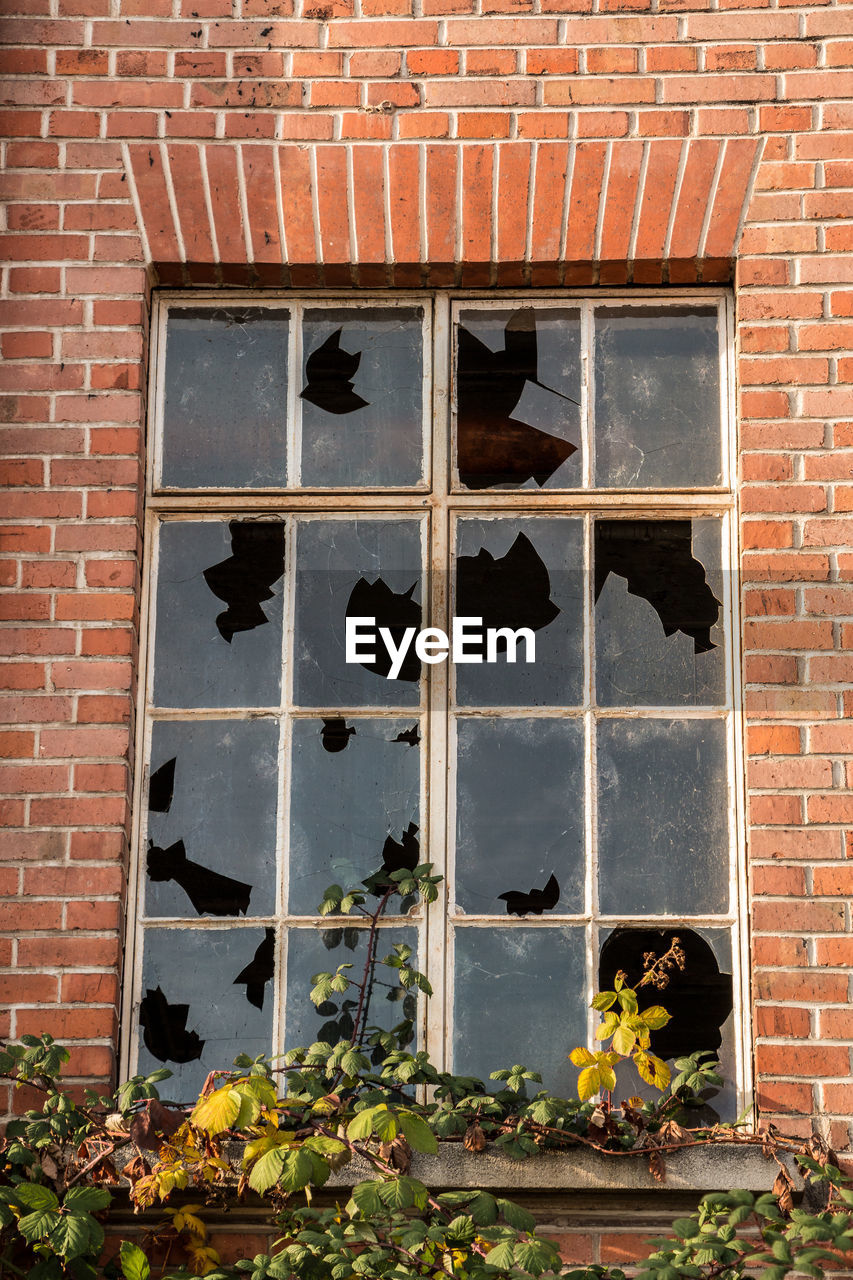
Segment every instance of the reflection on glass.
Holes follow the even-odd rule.
[[[725,699],[725,682],[720,521],[711,519],[686,520],[598,520],[595,524],[595,569],[596,697],[600,706],[720,705]]]
[[[456,332],[456,430],[457,466],[461,484],[468,488],[571,488],[581,484],[580,419],[580,312],[576,309],[543,309],[526,306],[512,310],[469,310],[461,312]]]
[[[729,871],[725,723],[720,720],[606,720],[598,721],[598,825],[600,902],[604,914],[698,915],[726,912],[729,902]]]
[[[472,706],[526,706],[578,705],[582,697],[583,569],[583,542],[582,521],[570,518],[511,518],[465,519],[458,521],[454,616],[483,618],[483,628],[528,628],[534,632],[535,662],[526,661],[526,647],[523,639],[515,649],[516,663],[508,663],[506,644],[498,647],[496,663],[454,663],[457,703]],[[467,651],[483,654],[482,646],[470,644]]]
[[[269,915],[275,908],[275,868],[278,726],[271,721],[197,720],[185,722],[161,721],[153,725],[145,907],[148,916]],[[172,793],[157,797],[157,782],[164,777],[167,770]]]
[[[420,749],[411,739],[419,734],[417,720],[312,718],[293,721],[290,818],[290,910],[297,914],[314,914],[326,887],[333,882],[349,888],[383,866],[383,849],[389,836],[398,843],[411,823],[420,826]]]
[[[322,929],[292,928],[287,933],[287,995],[285,1041],[287,1048],[308,1046],[319,1039],[334,1045],[353,1036],[359,993],[354,987],[346,994],[336,994],[316,1008],[307,996],[313,984],[313,975],[320,972],[335,972],[339,965],[352,965],[344,973],[355,982],[361,982],[367,951],[367,930],[354,927],[331,927]],[[416,994],[403,991],[396,979],[396,971],[378,963],[369,1005],[367,1025],[391,1030],[405,1020],[415,1021],[417,1007]],[[417,933],[413,927],[396,927],[380,929],[376,954],[380,961],[391,953],[394,944],[403,943],[412,949],[410,964],[418,968]]]
[[[413,642],[397,677],[391,680],[389,652],[379,636],[374,646],[364,645],[360,652],[374,655],[374,660],[346,663],[345,636],[347,616],[376,618],[376,626],[389,629],[396,649],[408,628],[420,629],[423,625],[421,603],[422,555],[420,522],[409,519],[299,520],[297,535],[295,674],[295,697],[298,704],[317,707],[417,705],[419,698],[420,662],[415,658]]]
[[[162,482],[165,487],[222,487],[226,488],[283,487],[286,483],[286,431],[288,311],[261,308],[170,308],[167,325]]]
[[[690,487],[717,485],[722,481],[718,321],[716,308],[603,307],[595,311],[595,484],[600,487]]]
[[[579,720],[474,718],[457,720],[456,893],[460,910],[480,914],[547,914],[552,911],[574,913],[583,909],[583,726]]]
[[[160,528],[160,556],[156,602],[154,705],[190,707],[266,706],[279,704],[282,626],[282,578],[284,570],[284,526],[279,522],[165,521]]]
[[[174,1073],[161,1090],[161,1097],[189,1103],[196,1098],[210,1070],[229,1070],[237,1053],[245,1052],[253,1056],[270,1052],[274,998],[274,931],[256,927],[229,929],[147,929],[145,933],[137,1072],[147,1074],[165,1065]]]
[[[423,312],[421,308],[307,309],[303,326],[302,451],[302,483],[306,486],[408,486],[417,484],[423,477]]]
[[[584,928],[580,927],[520,927],[501,930],[490,928],[456,928],[455,936],[453,1073],[473,1075],[487,1082],[490,1072],[520,1063],[542,1073],[543,1085],[532,1085],[533,1092],[541,1087],[568,1098],[576,1088],[577,1073],[566,1055],[577,1045],[586,1043]]]

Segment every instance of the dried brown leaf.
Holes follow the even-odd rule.
[[[772,1188],[772,1194],[777,1197],[780,1209],[786,1216],[790,1214],[793,1204],[792,1192],[793,1188],[793,1183],[785,1168],[781,1165]]]
[[[131,1141],[139,1148],[151,1150],[157,1150],[160,1145],[160,1140],[156,1135],[155,1127],[147,1103],[144,1108],[134,1114],[130,1121],[129,1132]]]
[[[666,1179],[666,1170],[664,1158],[659,1150],[655,1149],[651,1149],[649,1153],[649,1171],[655,1180],[660,1183],[665,1183]]]
[[[379,1155],[401,1173],[406,1174],[411,1166],[411,1148],[405,1136],[399,1135],[390,1142],[381,1143],[379,1150]]]
[[[475,1121],[467,1127],[463,1140],[463,1144],[466,1150],[476,1153],[480,1153],[485,1149],[487,1142],[485,1135],[478,1122]]]
[[[183,1112],[164,1106],[158,1099],[151,1099],[148,1103],[148,1111],[152,1121],[158,1131],[170,1138],[180,1127],[185,1118]]]

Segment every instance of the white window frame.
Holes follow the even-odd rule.
[[[154,621],[157,528],[163,519],[231,519],[246,515],[422,515],[429,525],[430,624],[450,630],[446,584],[453,522],[460,517],[571,515],[583,518],[588,558],[593,515],[683,518],[722,518],[723,617],[726,640],[726,699],[724,708],[672,707],[613,711],[615,715],[723,718],[729,723],[728,821],[732,854],[729,910],[724,916],[600,917],[596,912],[593,712],[590,699],[592,584],[587,580],[584,607],[584,704],[576,713],[585,723],[586,896],[584,913],[572,916],[525,916],[516,922],[528,927],[583,923],[589,975],[598,972],[598,929],[625,923],[655,927],[727,927],[731,929],[738,1112],[752,1100],[752,1066],[744,828],[745,798],[740,650],[739,573],[733,298],[727,289],[668,289],[403,291],[358,295],[316,290],[278,291],[171,290],[154,293],[150,343],[149,420],[140,647],[140,705],[137,723],[131,866],[128,892],[120,1067],[122,1079],[136,1071],[136,1031],[141,990],[143,930],[138,913],[145,870],[144,845],[147,754],[153,720],[149,660]],[[432,324],[432,345],[424,344],[424,485],[404,489],[168,490],[161,483],[166,323],[169,307],[290,308],[288,421],[297,421],[302,360],[299,317],[303,308],[319,304],[337,309],[423,305],[425,334]],[[511,304],[535,307],[580,307],[582,347],[581,442],[585,489],[454,491],[450,481],[452,336],[457,310],[504,309]],[[720,409],[722,428],[722,483],[716,487],[642,490],[592,489],[593,308],[610,302],[638,307],[713,303],[719,307]],[[424,913],[418,926],[420,966],[429,976],[436,994],[421,1004],[418,1038],[440,1068],[450,1068],[454,909],[448,901],[454,845],[453,713],[449,664],[432,665],[420,693],[424,725],[422,757],[422,850],[445,880],[437,902]],[[291,918],[279,911],[275,917],[251,917],[236,927],[277,926],[278,972],[272,1049],[282,1045],[285,979],[281,967],[284,927]],[[287,806],[280,799],[277,836],[280,883],[286,856]],[[247,718],[247,708],[192,709],[192,719]],[[292,486],[298,476],[299,431],[288,432],[288,474]],[[360,709],[373,717],[404,717],[416,711],[413,706]],[[231,929],[234,921],[202,917],[186,923],[189,928]],[[494,927],[509,917],[464,917],[467,927]],[[464,707],[465,715],[513,713],[507,708]],[[190,718],[180,709],[158,709],[156,719]],[[525,716],[563,716],[562,709],[530,708]],[[292,522],[288,520],[286,564],[291,565]],[[599,1016],[588,1010],[589,1043]],[[290,697],[288,680],[282,680],[282,711]],[[285,629],[292,627],[293,611],[285,600]],[[316,918],[315,928],[329,928],[331,920]],[[288,750],[287,733],[281,735],[281,752]]]

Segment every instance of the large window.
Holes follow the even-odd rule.
[[[357,960],[366,938],[357,918],[319,918],[315,909],[328,883],[352,887],[375,871],[430,861],[446,879],[435,906],[384,922],[387,939],[409,941],[436,994],[415,1017],[415,1037],[449,1068],[478,1075],[534,1057],[554,1091],[570,1091],[576,1077],[565,1054],[589,1035],[591,992],[677,931],[689,962],[667,1001],[678,1017],[656,1046],[666,1057],[691,1048],[720,1048],[733,1086],[718,1108],[730,1111],[746,1084],[740,993],[737,735],[727,298],[719,293],[667,293],[612,296],[396,295],[382,297],[166,295],[156,304],[151,391],[151,449],[147,533],[147,665],[137,826],[136,928],[126,1068],[172,1067],[174,1096],[189,1096],[212,1068],[228,1067],[238,1048],[259,1052],[346,1035],[351,1014],[343,997],[316,1011],[305,999],[311,974]],[[457,662],[432,662],[361,640],[357,661],[346,661],[347,621],[368,616],[398,643],[407,628],[437,627],[452,636],[455,618],[478,618],[495,633],[490,645],[471,630]],[[375,1018],[393,1026],[413,1010],[379,1001]],[[526,640],[501,637],[502,628],[533,635],[534,661]]]

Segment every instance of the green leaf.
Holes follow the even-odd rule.
[[[436,1154],[438,1150],[437,1140],[434,1134],[423,1119],[409,1111],[402,1110],[398,1112],[399,1123],[403,1133],[413,1150],[428,1154]]]
[[[60,1220],[59,1214],[53,1210],[45,1209],[38,1209],[20,1218],[18,1224],[18,1230],[27,1242],[33,1243],[47,1236],[55,1227]]]
[[[112,1198],[109,1192],[102,1188],[90,1187],[74,1187],[65,1195],[64,1208],[75,1213],[104,1210],[110,1204]]]
[[[475,1223],[480,1227],[491,1226],[497,1220],[498,1212],[498,1205],[494,1197],[483,1191],[479,1191],[468,1204],[468,1211]]]
[[[19,1206],[23,1206],[31,1210],[58,1210],[59,1202],[55,1194],[46,1186],[33,1183],[21,1183],[12,1190],[10,1197],[10,1202]]]
[[[505,1269],[509,1269],[514,1266],[515,1258],[515,1247],[512,1242],[506,1241],[496,1246],[490,1250],[486,1257],[486,1261],[489,1266]]]
[[[124,1280],[149,1280],[150,1274],[150,1265],[143,1251],[136,1245],[130,1242],[123,1241],[120,1248],[120,1258]]]
[[[354,1206],[364,1217],[371,1217],[382,1211],[382,1201],[380,1195],[380,1189],[381,1183],[377,1180],[357,1183],[352,1189],[350,1204]],[[352,1208],[348,1205],[347,1210],[351,1217],[354,1216]]]
[[[68,1259],[80,1258],[83,1254],[99,1251],[103,1241],[103,1230],[97,1222],[86,1214],[61,1215],[57,1224],[50,1233],[50,1243],[61,1255]]]
[[[533,1231],[535,1227],[535,1219],[530,1212],[510,1200],[502,1198],[497,1198],[497,1207],[505,1221],[512,1227],[519,1231]]]
[[[560,1265],[559,1255],[554,1246],[543,1240],[536,1239],[520,1242],[515,1247],[515,1260],[517,1264],[533,1275],[539,1275],[547,1269]]]
[[[314,1168],[311,1153],[301,1148],[286,1152],[284,1164],[279,1181],[283,1189],[288,1192],[298,1191],[305,1187],[311,1179]]]
[[[591,1007],[601,1012],[609,1010],[616,1001],[617,995],[615,991],[603,991],[596,994],[591,1003]]]
[[[252,1167],[249,1177],[249,1184],[252,1189],[262,1195],[278,1181],[288,1152],[282,1147],[274,1147],[259,1158]]]

